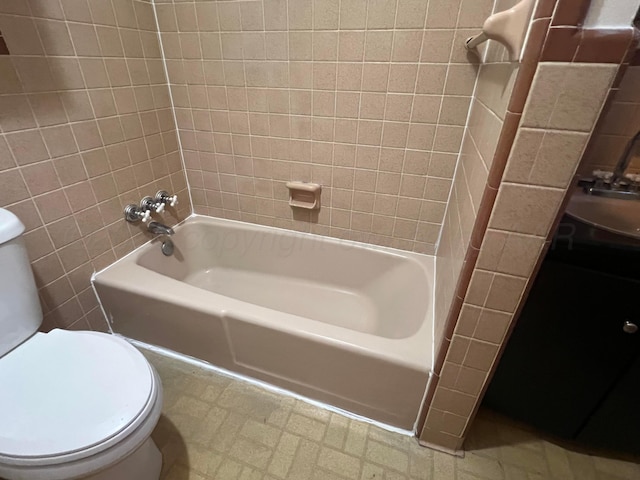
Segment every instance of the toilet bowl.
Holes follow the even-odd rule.
[[[25,227],[13,213],[0,208],[0,478],[8,480],[158,480],[163,458],[150,436],[159,419],[162,406],[162,387],[158,375],[142,354],[124,339],[104,333],[60,330],[55,329],[48,333],[38,332],[43,319],[36,286],[22,235]]]
[[[0,395],[0,478],[11,480],[61,480],[74,479],[107,480],[158,480],[161,468],[161,454],[149,436],[159,419],[162,405],[162,387],[156,372],[139,351],[123,339],[103,333],[54,330],[47,334],[37,333],[0,359],[0,384],[7,395]]]

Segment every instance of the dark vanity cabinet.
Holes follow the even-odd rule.
[[[640,243],[603,232],[566,218],[561,226],[554,245],[546,257],[485,397],[484,405],[558,436],[612,449],[640,453],[640,332],[635,333],[635,325],[640,326]]]

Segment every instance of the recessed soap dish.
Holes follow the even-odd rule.
[[[290,206],[300,208],[308,209],[312,210],[320,208],[320,203],[321,185],[317,184],[297,181],[286,182],[286,186],[289,190],[290,195],[289,200]]]

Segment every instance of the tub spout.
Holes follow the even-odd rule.
[[[170,236],[175,233],[172,228],[158,222],[153,221],[149,223],[148,227],[148,231],[154,234],[159,235],[166,235]]]

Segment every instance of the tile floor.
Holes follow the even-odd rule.
[[[532,480],[537,479],[574,480],[640,480],[640,464],[573,452],[519,428],[487,412],[481,412],[468,439],[466,456],[459,458],[421,447],[415,439],[385,430],[261,388],[182,361],[145,351],[162,378],[165,396],[163,414],[153,436],[164,457],[163,480],[345,480],[414,480],[423,479],[446,480]]]

